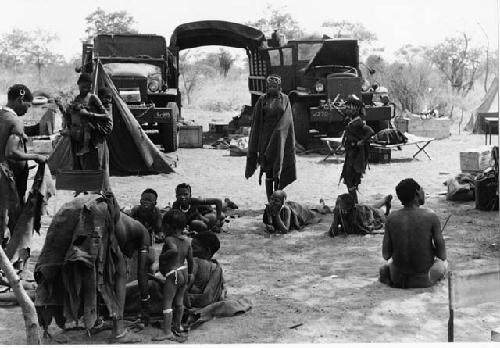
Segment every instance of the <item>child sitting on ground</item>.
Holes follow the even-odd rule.
[[[162,230],[162,216],[159,208],[156,207],[158,195],[156,191],[150,188],[148,188],[142,192],[140,200],[140,204],[133,207],[128,215],[142,223],[148,230],[151,240],[155,240],[155,242],[159,243],[163,242],[164,236]]]
[[[186,224],[186,217],[184,213],[176,209],[172,209],[165,214],[163,218],[163,230],[165,234],[165,241],[159,259],[159,267],[160,271],[165,277],[165,283],[163,287],[163,322],[162,333],[152,339],[155,341],[172,340],[180,342],[186,341],[187,337],[182,335],[181,321],[183,316],[184,309],[183,305],[185,292],[187,287],[193,280],[193,261],[191,243],[191,239],[183,235],[183,231]],[[185,264],[185,259],[187,262],[187,267]]]
[[[270,233],[276,233],[285,234],[292,230],[301,230],[305,225],[319,222],[316,211],[314,211],[296,202],[286,201],[286,193],[281,190],[276,190],[270,197],[270,202],[267,204],[264,212],[263,221],[266,226],[266,231]],[[323,206],[317,209],[319,213],[323,213],[325,209],[324,202],[322,201]]]

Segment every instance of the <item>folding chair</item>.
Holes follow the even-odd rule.
[[[326,156],[322,161],[326,161],[329,157],[335,155],[341,149],[342,145],[342,140],[344,135],[344,131],[341,136],[336,138],[332,138],[326,137],[320,138],[320,140],[325,142],[329,150],[329,152]]]
[[[449,272],[448,278],[449,294],[449,309],[448,332],[448,342],[454,342],[454,320],[455,310],[466,307],[491,302],[500,302],[500,269],[494,269],[496,270],[478,271],[474,270]],[[495,329],[492,332],[492,341],[495,337]]]

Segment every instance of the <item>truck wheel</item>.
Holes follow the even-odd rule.
[[[162,123],[158,125],[159,129],[160,144],[163,146],[165,152],[173,152],[177,151],[178,144],[177,129],[177,123]]]
[[[307,107],[304,103],[296,102],[292,106],[292,111],[294,126],[295,134],[295,138],[298,143],[306,149],[309,141],[309,116],[308,112]]]
[[[159,129],[160,143],[163,147],[165,152],[173,152],[177,151],[178,145],[178,139],[177,132],[178,134],[177,123],[179,112],[177,104],[172,102],[167,103],[167,107],[173,109],[173,116],[172,123],[163,123],[159,124]]]

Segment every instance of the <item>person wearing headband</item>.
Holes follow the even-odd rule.
[[[278,189],[282,190],[296,179],[295,151],[295,136],[291,106],[288,96],[281,91],[281,77],[272,73],[266,80],[267,89],[265,94],[260,97],[255,106],[250,134],[245,175],[248,180],[260,165],[259,185],[263,174],[265,174],[266,195],[268,202],[273,192]]]
[[[6,105],[0,108],[0,247],[7,241],[6,237],[15,225],[17,221],[18,214],[23,206],[25,193],[27,189],[27,182],[29,171],[27,161],[33,160],[40,164],[46,163],[46,156],[35,154],[29,154],[26,150],[26,142],[27,138],[24,132],[24,126],[19,117],[25,115],[31,106],[33,97],[29,88],[22,84],[16,84],[9,88],[7,95],[9,100]]]

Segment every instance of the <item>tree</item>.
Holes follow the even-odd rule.
[[[37,68],[39,81],[42,81],[41,75],[42,67],[52,63],[59,63],[64,60],[62,55],[53,53],[49,48],[50,44],[58,40],[57,35],[49,33],[40,29],[39,29],[28,35],[28,42],[26,42],[24,50],[25,52],[25,62],[34,64]]]
[[[226,78],[229,71],[231,67],[235,60],[235,57],[232,56],[231,53],[226,50],[222,49],[221,48],[218,54],[219,68],[220,74],[224,76]]]
[[[284,34],[287,39],[299,39],[303,33],[302,29],[299,26],[297,21],[293,19],[290,13],[286,12],[285,7],[275,8],[272,5],[268,4],[265,11],[265,15],[261,18],[255,21],[250,21],[244,24],[249,26],[257,28],[263,32],[269,34],[275,30],[277,30],[283,34]]]
[[[26,51],[26,45],[30,40],[29,33],[20,29],[13,29],[11,32],[3,35],[0,41],[0,47],[3,53],[4,64],[8,66],[12,66],[15,72],[17,72],[17,68],[24,58]]]
[[[106,13],[104,10],[99,7],[93,12],[86,17],[85,20],[87,24],[85,31],[87,35],[87,40],[99,34],[124,34],[137,33],[138,31],[132,27],[135,22],[134,18],[125,11],[119,11]]]
[[[338,38],[348,35],[352,38],[364,42],[371,42],[377,40],[376,34],[372,32],[365,28],[363,24],[358,22],[354,23],[343,20],[344,21],[338,21],[330,20],[322,23],[321,28],[327,28],[335,30],[335,37]]]
[[[213,77],[216,73],[217,61],[217,54],[211,53],[203,57],[198,55],[190,56],[190,50],[184,50],[179,57],[180,66],[179,70],[183,85],[183,93],[187,99],[187,103],[191,105],[192,98],[192,94],[202,80],[208,77]]]
[[[26,328],[27,342],[28,345],[37,345],[41,344],[39,332],[38,320],[34,304],[24,289],[21,282],[12,265],[9,259],[5,253],[2,247],[0,247],[0,268],[4,271],[5,275],[15,294],[17,300],[21,307]]]
[[[478,72],[482,55],[481,49],[471,47],[471,39],[465,32],[461,36],[452,38],[446,38],[444,42],[437,45],[427,50],[426,55],[431,63],[435,65],[444,76],[445,80],[449,82],[454,93],[458,94],[464,97],[471,91],[478,76]]]

